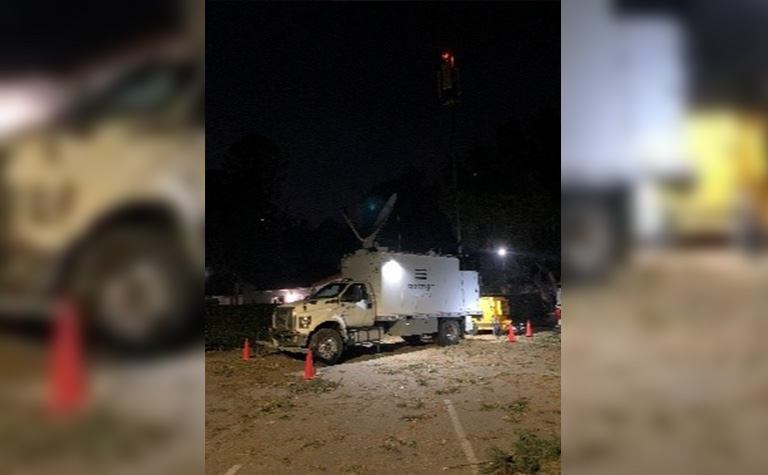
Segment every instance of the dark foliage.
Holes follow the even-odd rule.
[[[205,350],[228,350],[242,347],[245,339],[249,339],[252,343],[257,340],[267,339],[269,328],[271,324],[271,318],[275,305],[243,305],[239,306],[219,305],[211,305],[206,307],[205,322]]]

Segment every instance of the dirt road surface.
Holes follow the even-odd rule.
[[[508,451],[520,430],[546,437],[560,436],[560,336],[547,332],[510,344],[492,337],[468,340],[455,347],[383,345],[380,355],[373,349],[359,350],[343,364],[319,369],[317,378],[309,383],[302,380],[304,360],[274,353],[242,362],[240,352],[214,352],[206,354],[206,474],[335,474],[463,474],[478,473],[479,466],[469,464],[488,460],[487,450],[494,446]],[[560,457],[543,463],[540,474],[560,473]]]
[[[564,463],[569,474],[685,474],[768,473],[765,445],[768,437],[768,351],[764,341],[768,331],[768,267],[766,257],[758,258],[724,250],[694,250],[685,252],[673,251],[638,254],[634,262],[608,285],[588,290],[564,290],[566,343],[563,348],[564,373],[563,388]]]
[[[202,473],[204,461],[201,449],[204,443],[204,379],[202,346],[149,361],[90,359],[86,372],[88,387],[86,405],[78,416],[62,419],[54,418],[47,410],[50,399],[49,380],[51,357],[46,339],[41,336],[21,336],[0,332],[0,473],[7,474],[171,474],[182,473],[186,475]]]

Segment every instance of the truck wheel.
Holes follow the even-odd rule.
[[[461,338],[461,329],[458,320],[452,319],[445,319],[440,321],[437,340],[439,346],[446,346],[458,344]]]
[[[147,229],[121,227],[107,232],[89,242],[76,262],[66,285],[82,305],[88,324],[110,344],[110,348],[128,352],[151,351],[167,348],[179,342],[192,334],[196,320],[195,303],[196,294],[192,269],[179,246],[171,236],[163,232]]]
[[[623,201],[621,195],[610,194],[595,196],[581,196],[577,194],[563,199],[563,236],[562,247],[564,262],[563,269],[569,280],[586,282],[598,280],[607,274],[616,263],[622,259],[626,246],[626,226],[622,211]]]
[[[319,330],[312,336],[309,347],[314,359],[326,364],[331,365],[335,364],[341,357],[343,350],[343,341],[341,336],[338,331],[328,328],[324,328]]]

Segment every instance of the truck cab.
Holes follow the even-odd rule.
[[[354,335],[362,329],[374,326],[376,314],[372,289],[368,283],[346,279],[325,284],[300,302],[280,306],[274,312],[272,330],[273,344],[287,350],[300,350],[308,346],[312,337],[323,329],[330,329],[339,336],[341,341],[332,335],[325,335],[326,342],[325,355],[317,355],[329,362],[334,356],[327,353],[329,349],[333,351],[340,350],[342,345],[357,341]],[[377,328],[373,336],[381,337],[381,331]]]
[[[3,138],[0,144],[0,316],[10,319],[49,318],[54,301],[65,295],[77,301],[87,326],[92,327],[115,347],[140,350],[162,346],[195,329],[198,322],[195,315],[204,257],[205,139],[202,105],[204,101],[204,64],[183,38],[171,37],[117,57],[112,61],[76,72],[60,80],[67,99],[48,121]]]
[[[303,344],[310,333],[319,327],[330,322],[340,325],[341,328],[370,326],[374,324],[375,318],[375,311],[370,287],[365,282],[337,281],[325,285],[321,287],[301,302],[283,305],[277,308],[273,321],[274,335],[284,344],[290,346],[291,342]]]

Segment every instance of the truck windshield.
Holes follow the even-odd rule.
[[[181,63],[165,64],[161,63],[144,65],[121,75],[114,79],[104,87],[87,93],[72,105],[72,110],[68,112],[77,117],[125,117],[157,112],[169,104],[188,89],[193,82],[195,72],[192,65]]]
[[[311,295],[310,294],[309,300],[325,298],[331,298],[338,297],[348,284],[345,283],[332,283],[324,286],[319,289]]]

